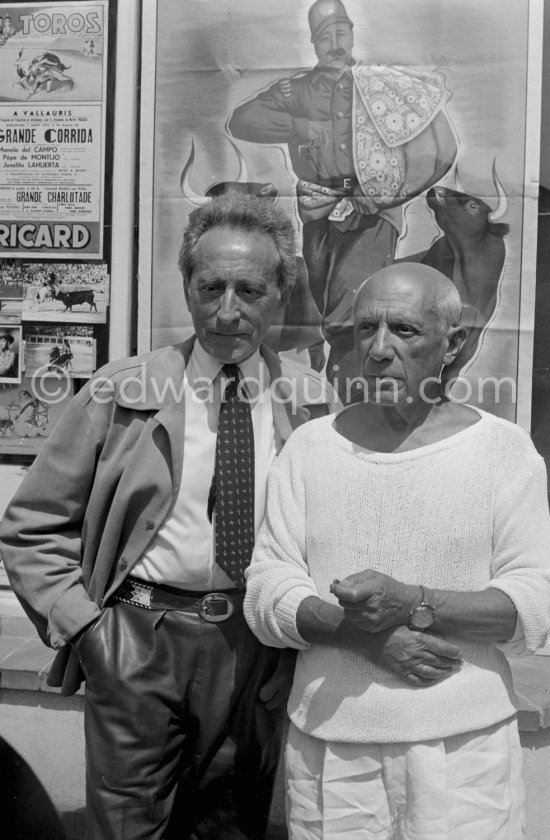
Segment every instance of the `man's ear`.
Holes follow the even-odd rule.
[[[187,305],[188,309],[190,309],[189,288],[189,281],[185,279],[183,281],[183,287],[185,300]]]
[[[278,308],[278,314],[284,314],[286,311],[289,304],[290,299],[291,295],[291,290],[284,295],[280,293],[279,297],[280,297]]]
[[[447,336],[448,348],[443,358],[443,366],[449,366],[456,358],[464,345],[467,338],[467,331],[465,327],[461,326],[457,326],[447,329]]]

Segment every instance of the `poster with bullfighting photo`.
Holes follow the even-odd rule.
[[[479,406],[529,427],[530,408],[540,117],[542,2],[538,0],[384,0],[279,0],[158,0],[144,4],[142,74],[140,221],[140,350],[184,339],[192,331],[176,260],[188,213],[226,189],[237,189],[279,204],[294,219],[299,245],[299,281],[285,314],[269,333],[268,342],[277,350],[326,371],[344,401],[349,399],[348,381],[357,375],[351,323],[353,295],[365,277],[398,260],[421,262],[446,274],[460,291],[468,339],[455,365],[444,372],[446,386],[453,399]]]
[[[4,384],[0,390],[0,455],[36,455],[45,441],[49,436],[55,423],[66,407],[74,392],[72,379],[60,374],[57,378],[23,377],[19,383],[8,385]]]
[[[96,355],[97,345],[92,326],[59,324],[29,324],[23,326],[23,336],[25,348],[24,363],[26,376],[36,381],[40,379],[53,378],[59,382],[61,388],[64,379],[90,378],[96,369]],[[56,389],[42,383],[44,394]]]
[[[15,326],[11,323],[0,323],[0,388],[7,383],[19,383],[21,380],[23,349],[22,336],[22,330],[21,326]]]
[[[20,269],[23,286],[22,321],[33,321],[75,322],[88,324],[97,323],[106,323],[109,300],[109,276],[106,263],[75,263],[71,262],[49,263],[39,261],[31,263],[21,262]]]
[[[38,257],[56,259],[101,258],[103,249],[103,200],[107,65],[107,0],[98,0],[92,3],[4,3],[0,5],[0,253],[5,256]]]

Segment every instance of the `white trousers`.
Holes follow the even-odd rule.
[[[523,805],[522,758],[516,719],[513,718],[482,730],[438,740],[408,743],[362,744],[326,742],[303,733],[291,724],[286,749],[287,814],[290,840],[521,840],[523,836]]]

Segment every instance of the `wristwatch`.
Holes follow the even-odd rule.
[[[424,587],[420,585],[421,595],[421,604],[410,611],[408,625],[411,630],[425,630],[434,624],[435,620],[435,607],[426,601],[426,597]]]

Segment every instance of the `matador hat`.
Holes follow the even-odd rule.
[[[334,23],[345,22],[353,29],[353,23],[348,16],[345,8],[341,0],[317,0],[311,7],[308,13],[308,19],[311,32],[311,41],[314,42],[322,33],[327,26]]]

